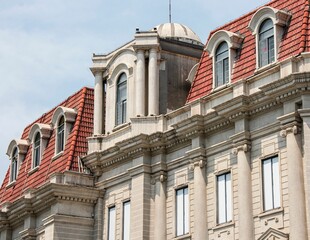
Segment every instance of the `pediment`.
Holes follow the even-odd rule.
[[[271,228],[270,228],[257,240],[287,240],[289,239],[289,235],[282,232],[278,230]]]

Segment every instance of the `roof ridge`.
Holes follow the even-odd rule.
[[[305,0],[305,5],[303,17],[301,29],[300,43],[299,46],[299,53],[301,53],[305,51],[307,46],[307,35],[308,31],[309,13],[309,1],[307,0]]]
[[[65,170],[70,170],[74,157],[75,150],[77,141],[78,134],[80,129],[82,115],[84,111],[85,100],[87,91],[87,89],[85,86],[82,90],[82,99],[80,103],[78,108],[78,112],[76,120],[75,127],[73,127],[77,129],[73,129],[73,137],[71,141],[71,145],[70,147],[68,159]]]

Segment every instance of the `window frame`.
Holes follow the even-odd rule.
[[[229,47],[227,42],[225,41],[221,41],[216,48],[215,52],[214,61],[214,71],[215,69],[214,77],[215,75],[214,82],[214,87],[217,88],[223,86],[224,86],[230,82],[230,60]],[[222,81],[221,85],[219,82],[219,78],[221,75]],[[222,70],[219,75],[219,64]],[[220,48],[225,45],[226,45],[224,50]]]
[[[258,67],[261,68],[269,65],[275,62],[276,60],[276,50],[275,45],[276,47],[275,40],[275,27],[272,20],[273,19],[267,18],[260,23],[258,33],[257,39],[258,43],[257,45],[258,63]],[[266,53],[264,54],[268,62],[264,63],[263,61],[262,53]],[[263,52],[262,42],[263,43],[265,43],[266,47],[266,52]],[[268,29],[262,29],[269,23]],[[270,31],[269,35],[266,34]],[[270,48],[272,44],[273,48]],[[263,36],[266,35],[268,36]]]
[[[32,168],[35,168],[39,166],[41,161],[42,146],[41,137],[42,137],[40,132],[38,130],[34,135],[33,140],[32,147],[33,145],[32,156]],[[38,138],[37,140],[37,136],[39,136]],[[38,144],[37,146],[35,145]]]
[[[126,123],[127,119],[128,111],[128,103],[127,105],[128,99],[128,91],[127,93],[128,87],[128,77],[126,73],[124,72],[122,72],[118,75],[116,83],[115,111],[115,125],[117,126]],[[120,94],[120,90],[123,86],[125,94],[125,98],[123,99],[119,99]],[[122,81],[123,78],[125,78],[126,79]],[[121,113],[118,112],[121,110]],[[120,115],[120,120],[119,118]]]
[[[12,151],[11,157],[11,161],[10,176],[10,183],[15,182],[17,178],[18,172],[18,170],[19,166],[18,168],[19,163],[18,159],[19,151],[17,146],[15,146]],[[14,165],[14,170],[13,168]],[[13,164],[14,163],[16,164]]]
[[[56,154],[58,154],[64,151],[65,147],[65,130],[66,128],[65,119],[64,115],[60,115],[58,121],[57,120],[56,135]],[[63,120],[62,124],[61,121],[61,120]],[[60,143],[60,139],[62,140]]]
[[[226,172],[216,175],[216,210],[217,208],[216,215],[216,221],[218,225],[228,223],[233,221],[233,190],[232,175],[231,171],[227,172]],[[225,190],[225,198],[224,202],[225,208],[225,221],[220,221],[220,199],[219,192],[220,194],[219,178],[223,176],[224,176]],[[227,178],[228,174],[230,178],[229,181],[228,183]],[[229,196],[229,198],[227,198],[227,193]],[[229,189],[226,188],[229,187]],[[229,208],[230,206],[230,210]]]
[[[131,218],[131,201],[129,200],[127,200],[122,203],[122,240],[130,240],[130,236]],[[127,211],[126,213],[126,208],[129,203],[128,213]],[[127,218],[128,221],[127,222],[125,218]]]
[[[262,208],[263,212],[274,211],[272,210],[280,209],[282,205],[282,201],[281,184],[281,173],[280,168],[281,164],[280,161],[280,157],[277,155],[273,156],[271,156],[267,158],[262,159],[261,162],[261,188]],[[276,159],[278,164],[276,173],[277,173],[278,182],[277,183],[277,189],[274,189],[274,179],[272,178],[271,188],[272,192],[272,207],[267,209],[266,204],[266,194],[265,189],[266,191],[265,183],[266,183],[264,166],[264,162],[267,161],[271,160]],[[277,198],[278,203],[276,206],[274,197],[275,191],[276,190],[278,195]],[[271,166],[271,170],[273,170],[274,169],[272,165]],[[273,173],[272,171],[271,176]]]
[[[190,230],[190,212],[189,193],[189,188],[188,186],[184,186],[179,188],[175,189],[175,234],[177,237],[182,236],[189,234]],[[179,203],[178,192],[181,192],[182,201],[181,204],[182,209],[181,214],[182,216],[180,220],[179,217]],[[181,229],[179,228],[180,222],[182,225]]]
[[[108,208],[108,218],[107,235],[107,239],[110,240],[115,240],[116,236],[116,206],[114,205],[109,207]],[[113,217],[111,222],[111,212],[112,208],[114,211],[114,220]],[[113,230],[114,231],[111,237],[110,233],[111,235],[111,231],[112,230]],[[112,229],[111,230],[111,227],[112,225]],[[112,222],[113,220],[113,224]]]

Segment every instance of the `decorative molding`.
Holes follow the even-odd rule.
[[[239,151],[248,152],[251,150],[251,146],[250,143],[245,143],[238,146],[235,146],[232,151],[233,154],[236,155],[237,155]]]

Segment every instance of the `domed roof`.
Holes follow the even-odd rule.
[[[201,44],[201,41],[199,37],[188,27],[184,25],[177,23],[165,23],[159,25],[155,27],[157,30],[158,35],[159,33],[159,37],[164,38],[179,40],[187,42],[191,42]]]

